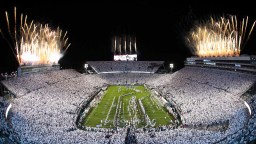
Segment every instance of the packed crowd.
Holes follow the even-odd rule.
[[[39,73],[28,75],[24,75],[21,77],[12,79],[8,79],[2,83],[8,88],[8,89],[18,97],[25,95],[31,92],[44,87],[48,87],[50,85],[66,79],[69,79],[74,78],[80,76],[80,74],[74,70],[73,70],[69,69],[71,70],[59,71],[55,71],[43,73]]]
[[[135,141],[138,143],[211,143],[224,141],[243,130],[248,123],[249,116],[248,111],[243,101],[240,96],[248,90],[256,80],[255,76],[244,74],[201,68],[196,68],[186,67],[173,74],[133,74],[129,73],[117,74],[84,75],[72,70],[65,70],[34,74],[2,81],[3,85],[16,95],[16,98],[12,100],[11,118],[12,128],[19,136],[21,143],[85,143],[124,143],[128,141]],[[82,101],[90,98],[90,95],[106,84],[137,84],[150,85],[150,89],[158,91],[159,95],[163,96],[172,104],[176,106],[180,113],[182,121],[182,125],[176,129],[169,129],[161,131],[137,129],[132,133],[128,133],[126,129],[111,133],[102,131],[86,131],[78,129],[75,123],[77,116],[77,111],[81,105]],[[223,126],[218,130],[218,126],[228,122],[228,125],[223,132]],[[216,125],[216,129],[212,130],[213,125]],[[249,124],[255,125],[255,121]],[[249,103],[254,105],[255,101]],[[251,117],[256,118],[255,114]],[[129,139],[130,136],[133,140]]]
[[[7,80],[8,78],[12,78],[17,77],[17,71],[12,71],[14,72],[6,73],[8,72],[2,73],[0,73],[0,80]]]
[[[147,84],[153,87],[170,101],[175,101],[178,105],[182,111],[182,115],[184,119],[183,123],[186,125],[194,125],[206,123],[210,123],[218,121],[223,121],[232,117],[239,111],[246,108],[242,100],[241,101],[239,96],[247,91],[253,84],[255,80],[253,76],[241,74],[233,73],[228,73],[224,71],[215,70],[208,69],[192,68],[188,67],[181,70],[177,73],[170,75],[169,79],[167,74],[164,79],[162,77],[160,80],[156,79],[153,81],[149,81]],[[237,79],[241,80],[239,83]]]

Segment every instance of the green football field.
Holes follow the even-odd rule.
[[[100,101],[99,104],[91,108],[89,112],[83,120],[82,125],[92,127],[112,128],[119,127],[123,127],[127,126],[132,125],[138,128],[143,127],[155,127],[165,125],[169,125],[171,120],[173,120],[173,116],[169,114],[166,110],[154,96],[151,96],[151,93],[146,90],[144,86],[109,86],[104,95]]]

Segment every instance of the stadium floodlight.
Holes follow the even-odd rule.
[[[170,64],[171,72],[172,74],[172,69],[174,68],[174,64]]]
[[[84,68],[88,69],[86,68],[88,68],[88,64],[84,64]]]
[[[87,72],[88,64],[84,64],[84,68],[86,69],[86,74]]]

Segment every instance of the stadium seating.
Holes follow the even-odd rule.
[[[5,101],[0,98],[1,110],[1,121],[0,130],[6,130],[7,122],[3,116],[8,103],[12,103],[11,116],[12,130],[15,131],[8,134],[11,139],[17,135],[21,143],[85,143],[123,143],[134,140],[138,143],[232,143],[236,140],[239,144],[245,142],[255,139],[256,119],[255,113],[256,95],[251,96],[247,99],[242,99],[242,95],[248,91],[254,84],[256,80],[255,75],[212,69],[192,67],[186,67],[172,74],[121,73],[107,73],[95,75],[91,75],[81,74],[73,70],[61,70],[28,75],[2,81],[1,83],[13,93],[17,96],[10,101]],[[113,133],[103,129],[96,131],[93,129],[86,131],[78,129],[75,122],[77,116],[77,112],[83,101],[91,97],[91,94],[107,84],[113,85],[134,84],[143,84],[156,91],[179,109],[183,124],[176,129],[168,128],[164,130],[152,129],[146,131],[142,128],[129,131],[127,134],[127,128],[118,128],[117,132]],[[103,66],[109,65],[113,65],[109,62],[103,63],[90,62],[90,66],[95,66],[98,72],[121,71],[120,65],[111,68]],[[247,107],[243,104],[246,100],[254,111],[250,117]],[[130,71],[136,70],[141,65],[139,64],[131,68]],[[141,70],[147,70],[147,66],[141,66]]]

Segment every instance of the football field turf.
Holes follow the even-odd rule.
[[[139,128],[142,127],[155,127],[165,125],[169,125],[171,120],[173,120],[173,116],[169,114],[159,100],[155,96],[151,96],[151,93],[147,90],[146,90],[144,86],[109,86],[99,103],[94,108],[93,106],[83,120],[82,125],[92,127],[114,128],[115,127],[124,127],[128,125],[132,125]]]

